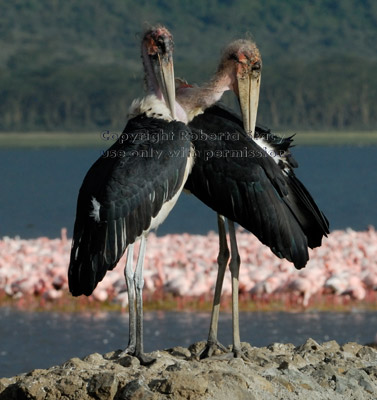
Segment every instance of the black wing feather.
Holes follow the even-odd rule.
[[[308,247],[315,247],[321,244],[322,237],[328,233],[328,222],[304,186],[295,176],[292,169],[287,173],[260,147],[244,132],[241,120],[234,114],[223,107],[216,105],[194,119],[189,125],[193,133],[196,160],[191,174],[184,187],[218,213],[236,222],[253,233],[279,257],[291,260],[298,269],[304,267],[308,259]],[[288,151],[292,141],[292,137],[282,140],[265,128],[258,128],[257,132],[262,132],[282,150]],[[290,167],[297,166],[297,163],[290,154],[286,153]],[[231,150],[242,156],[229,156]],[[223,133],[233,133],[228,136]]]
[[[189,137],[189,130],[184,124],[174,121],[169,123],[165,121],[141,115],[129,121],[121,137],[107,152],[94,163],[85,177],[78,196],[77,209],[69,269],[69,289],[74,296],[83,294],[90,295],[99,281],[103,279],[107,271],[114,268],[129,244],[134,242],[139,236],[151,226],[152,218],[157,216],[165,202],[170,200],[182,187],[191,142],[184,137]],[[92,216],[93,198],[100,204],[99,221]],[[182,152],[182,157],[170,156],[177,150]],[[141,151],[152,151],[152,153],[141,153]],[[162,132],[169,135],[163,137]],[[186,131],[186,136],[180,133]]]

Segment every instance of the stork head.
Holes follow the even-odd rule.
[[[174,45],[172,35],[165,26],[158,26],[147,30],[143,36],[142,45],[142,54],[146,71],[148,86],[153,89],[158,98],[160,93],[171,112],[173,119],[175,119],[175,90],[174,77],[173,54]]]
[[[258,49],[254,42],[242,39],[233,42],[229,45],[225,49],[219,65],[218,71],[226,71],[231,79],[230,89],[234,91],[239,99],[245,130],[254,137],[259,97],[259,93],[261,78],[262,60]]]

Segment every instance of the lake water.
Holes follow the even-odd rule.
[[[77,313],[25,312],[0,307],[0,377],[8,377],[37,368],[45,368],[62,363],[73,357],[82,357],[95,352],[102,354],[119,349],[124,349],[128,340],[128,314],[115,312]],[[265,346],[275,342],[292,343],[296,345],[302,344],[310,337],[321,343],[325,341],[334,340],[341,344],[353,341],[363,344],[374,342],[377,331],[377,312],[356,312],[347,313],[319,313],[315,312],[299,313],[266,312],[262,313],[240,312],[240,326],[241,340],[249,342],[255,346]],[[145,328],[144,337],[145,351],[169,348],[179,345],[188,346],[194,342],[206,339],[210,320],[210,313],[166,312],[145,312]],[[223,312],[220,316],[219,340],[225,345],[231,344],[231,314]]]
[[[61,227],[67,227],[71,237],[74,220],[77,195],[84,176],[90,166],[101,154],[101,149],[0,149],[0,237],[19,235],[24,238],[32,238],[40,236],[59,237]],[[25,313],[0,307],[0,377],[9,376],[36,368],[45,368],[65,361],[74,356],[82,357],[93,352],[103,353],[124,347],[128,339],[128,314],[108,313],[67,314],[59,313],[36,312]],[[377,147],[300,147],[294,149],[294,154],[300,165],[297,173],[330,221],[331,229],[342,229],[350,227],[356,230],[365,229],[369,224],[377,226]],[[377,330],[377,313],[358,312],[345,314],[341,313],[241,313],[241,338],[257,346],[263,346],[276,341],[302,344],[309,336],[320,342],[334,339],[341,343],[352,341],[366,343],[374,340]],[[187,345],[206,338],[210,318],[208,313],[184,313],[146,312],[145,317],[145,345],[146,351],[171,347],[177,345]],[[216,215],[192,196],[182,195],[177,205],[159,230],[158,234],[186,232],[204,234],[211,230],[216,230]],[[225,344],[231,343],[231,314],[222,314],[220,322],[221,328],[220,340]]]
[[[102,154],[102,149],[78,149],[0,149],[0,185],[1,189],[0,204],[0,237],[19,235],[24,238],[47,236],[52,238],[60,236],[60,227],[67,227],[71,238],[75,214],[76,202],[79,188],[86,172],[94,161]],[[377,226],[377,147],[318,147],[303,146],[292,149],[300,165],[296,172],[327,216],[332,230],[350,227],[356,230],[363,230],[369,225]],[[177,233],[185,232],[203,234],[217,229],[215,214],[193,196],[182,195],[177,204],[163,225],[159,227],[158,234]]]

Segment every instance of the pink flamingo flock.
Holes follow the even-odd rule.
[[[296,294],[295,298],[303,307],[307,307],[315,299],[324,294],[333,294],[337,298],[367,301],[371,295],[374,300],[377,289],[377,233],[373,227],[369,227],[367,231],[357,232],[350,229],[333,231],[320,247],[310,251],[310,261],[305,269],[297,270],[287,261],[276,257],[250,233],[239,230],[237,234],[242,265],[240,272],[240,292],[254,299],[277,300],[286,298],[287,294]],[[182,299],[199,297],[212,298],[218,268],[217,264],[218,236],[211,231],[207,236],[184,234],[173,234],[160,237],[151,234],[148,240],[149,244],[144,276],[146,293],[154,293],[158,291],[164,295],[170,294]],[[68,293],[67,268],[72,241],[67,238],[67,231],[63,228],[59,239],[50,239],[43,237],[28,240],[5,237],[0,241],[0,291],[7,297],[18,299],[36,296],[53,302]],[[102,283],[93,291],[92,298],[100,302],[107,301],[119,302],[123,307],[127,306],[127,291],[123,271],[126,259],[124,255],[114,270],[107,273]],[[230,273],[225,278],[223,295],[231,295]]]

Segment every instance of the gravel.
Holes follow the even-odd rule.
[[[116,351],[102,355],[95,353],[82,359],[73,358],[61,365],[44,370],[39,369],[13,377],[0,379],[0,399],[20,400],[25,399],[42,400],[49,399],[81,400],[92,399],[102,400],[123,399],[214,399],[218,400],[241,399],[303,399],[307,400],[328,399],[377,399],[377,351],[372,347],[351,343],[340,345],[334,340],[320,344],[309,338],[305,343],[297,347],[292,344],[274,343],[267,347],[259,348],[243,343],[244,358],[230,358],[223,354],[217,354],[209,359],[199,360],[198,355],[204,346],[204,342],[195,343],[188,348],[177,347],[149,354],[157,359],[151,366],[142,366],[137,358],[131,356],[119,357],[120,351]]]

